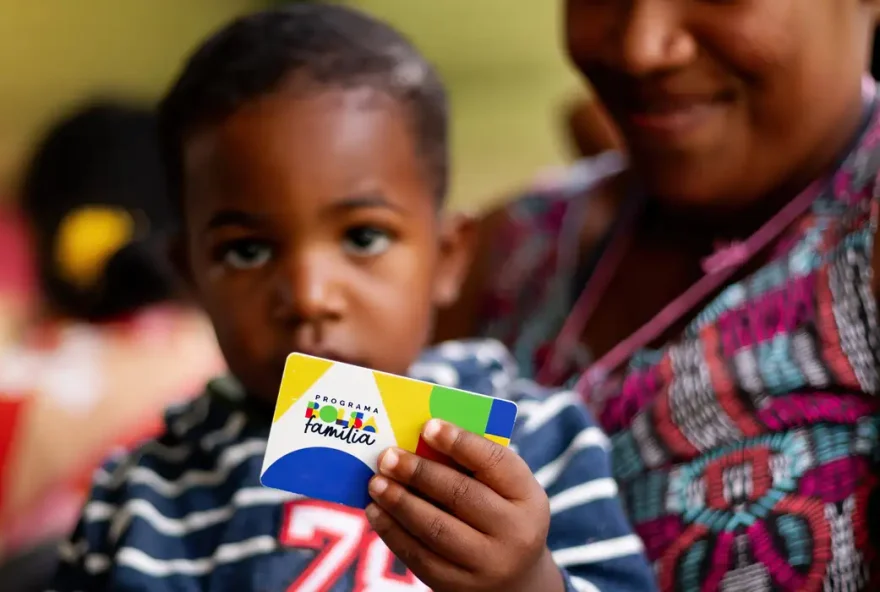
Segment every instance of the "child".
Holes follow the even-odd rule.
[[[449,343],[423,354],[436,308],[455,300],[466,265],[466,227],[439,214],[447,178],[447,108],[443,84],[417,51],[390,28],[348,8],[318,3],[292,6],[242,18],[209,40],[191,59],[161,107],[164,148],[185,224],[176,252],[178,263],[210,317],[234,378],[213,382],[199,401],[169,416],[166,435],[97,474],[92,498],[68,547],[54,590],[416,591],[475,591],[650,590],[654,585],[637,540],[630,532],[608,475],[607,441],[568,392],[539,401],[526,394],[545,394],[518,380],[506,354],[495,342]],[[398,450],[385,451],[370,489],[375,502],[366,513],[259,487],[259,473],[284,358],[293,350],[520,401],[520,420],[510,450],[446,424],[429,422],[423,431],[427,442],[473,472],[473,477]]]

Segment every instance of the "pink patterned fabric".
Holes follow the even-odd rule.
[[[611,438],[614,473],[631,520],[644,542],[664,590],[870,590],[880,586],[872,567],[878,556],[868,540],[867,500],[877,486],[872,468],[880,453],[880,336],[876,302],[871,286],[873,245],[880,209],[877,174],[880,169],[880,116],[872,106],[871,119],[838,170],[828,179],[810,211],[778,242],[770,262],[741,282],[731,283],[707,306],[699,312],[680,338],[657,350],[641,350],[630,361],[624,373],[598,385],[599,421]],[[527,374],[535,374],[569,312],[575,292],[567,270],[561,269],[560,232],[579,199],[560,186],[512,203],[495,251],[497,276],[486,297],[484,335],[500,339],[510,347]],[[573,381],[583,368],[571,367],[568,374]]]

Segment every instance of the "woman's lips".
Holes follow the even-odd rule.
[[[708,95],[692,96],[667,96],[649,100],[634,101],[628,105],[624,102],[622,112],[624,125],[634,134],[648,140],[666,143],[676,143],[683,142],[694,133],[718,118],[724,111],[729,102],[724,96]]]
[[[628,112],[626,116],[631,126],[640,132],[658,136],[671,137],[680,137],[697,129],[719,114],[721,106],[718,102],[708,101],[667,108]]]

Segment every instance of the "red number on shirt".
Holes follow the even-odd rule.
[[[284,546],[319,550],[318,554],[309,566],[288,589],[288,592],[328,592],[344,573],[357,561],[358,565],[353,592],[429,592],[428,588],[407,570],[406,576],[393,573],[394,557],[377,535],[371,531],[362,511],[315,500],[297,500],[287,504],[279,542]]]
[[[428,587],[416,578],[408,569],[404,575],[394,573],[393,568],[395,558],[379,536],[372,532],[368,532],[365,537],[354,585],[355,592],[430,592]]]
[[[311,548],[320,552],[310,565],[290,587],[288,592],[327,592],[357,557],[361,541],[365,531],[366,520],[361,513],[356,510],[317,501],[305,500],[290,503],[286,508],[286,514],[280,538],[281,545],[300,548]]]

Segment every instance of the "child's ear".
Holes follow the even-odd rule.
[[[477,217],[471,214],[461,213],[451,213],[442,215],[440,231],[439,257],[437,271],[434,282],[434,302],[437,307],[443,308],[451,306],[457,301],[474,256],[477,242]]]

